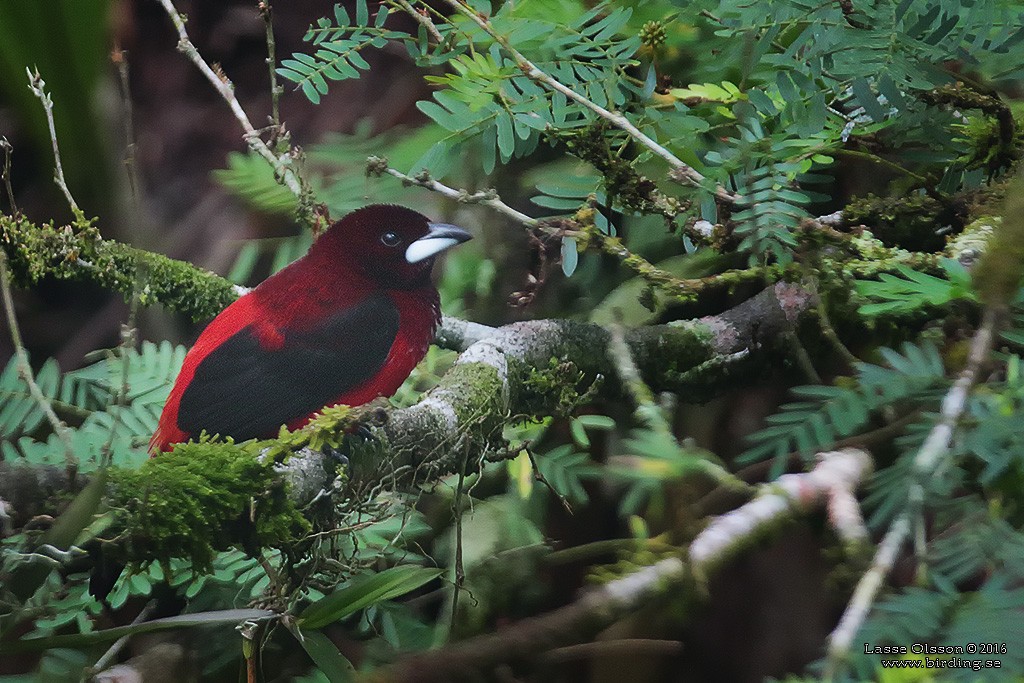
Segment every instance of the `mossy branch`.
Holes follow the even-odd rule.
[[[38,226],[24,217],[11,217],[4,215],[0,217],[0,247],[6,252],[14,283],[23,286],[34,285],[45,277],[94,282],[123,294],[128,300],[138,284],[136,273],[146,272],[146,279],[139,291],[139,303],[146,306],[157,304],[188,315],[194,320],[210,319],[239,296],[241,290],[224,278],[186,262],[139,249],[114,241],[102,239],[97,228],[87,220],[59,228],[53,222]]]

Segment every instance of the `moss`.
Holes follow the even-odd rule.
[[[633,575],[637,572],[654,565],[663,560],[681,556],[682,552],[680,548],[668,542],[667,535],[663,534],[649,539],[637,539],[635,547],[622,550],[618,553],[618,557],[615,563],[593,566],[585,579],[590,583],[596,585],[601,585]]]
[[[916,251],[938,251],[944,246],[944,238],[938,232],[943,226],[952,226],[954,232],[959,232],[966,222],[966,209],[956,204],[943,204],[928,195],[916,195],[882,198],[870,194],[866,197],[853,199],[843,209],[844,222],[848,225],[868,225],[885,246],[900,247]]]
[[[982,216],[968,224],[963,231],[949,242],[944,252],[947,256],[961,260],[965,265],[972,262],[985,251],[993,233],[1000,224],[1002,219],[1000,216]]]
[[[1024,135],[1009,106],[997,96],[986,94],[967,86],[962,81],[941,86],[921,94],[923,101],[937,105],[950,105],[962,111],[969,109],[979,110],[991,118],[983,119],[971,117],[966,125],[957,126],[970,151],[959,159],[966,169],[981,168],[986,170],[990,179],[1002,171],[1010,168],[1021,159],[1024,142]]]
[[[974,281],[983,301],[990,306],[1006,306],[1012,301],[1020,286],[1024,267],[1024,175],[1020,175],[1008,189],[1003,219],[995,229],[979,262],[972,270]]]
[[[893,272],[897,265],[903,265],[919,271],[940,273],[940,255],[909,251],[901,248],[887,247],[869,231],[864,230],[850,240],[850,245],[860,257],[852,260],[845,257],[833,258],[829,257],[823,258],[821,267],[816,271],[821,281],[827,283],[838,281],[841,287],[846,287],[852,279],[861,279],[873,277],[882,272]]]
[[[587,382],[584,373],[572,362],[554,357],[550,357],[547,367],[521,367],[522,378],[515,383],[518,388],[517,405],[521,400],[528,408],[525,412],[537,415],[547,414],[564,416],[572,413],[579,407],[589,401],[597,390],[600,382]]]
[[[320,451],[326,448],[337,449],[342,447],[346,434],[358,423],[369,417],[369,414],[378,408],[374,403],[354,408],[346,405],[337,405],[323,408],[302,428],[291,431],[282,425],[276,440],[261,443],[261,448],[270,449],[264,451],[264,456],[279,461],[287,457],[290,453],[303,448]]]
[[[178,445],[173,451],[148,460],[139,470],[111,470],[107,502],[125,526],[122,533],[113,543],[112,554],[128,559],[165,562],[171,558],[188,558],[199,571],[209,570],[216,551],[240,544],[249,548],[282,546],[291,543],[309,530],[309,524],[289,500],[285,486],[275,472],[273,460],[259,456],[260,443],[216,443],[205,440]]]
[[[79,220],[73,225],[58,227],[52,223],[37,225],[22,217],[12,218],[0,215],[0,245],[7,254],[16,283],[23,286],[34,285],[45,277],[92,281],[121,293],[129,299],[141,280],[140,301],[143,305],[160,304],[189,315],[195,320],[212,318],[238,297],[233,284],[217,275],[187,263],[111,241],[103,240],[92,221]]]
[[[684,373],[716,357],[716,353],[714,349],[715,333],[705,322],[693,320],[670,322],[671,327],[685,330],[687,334],[661,334],[657,328],[627,330],[625,339],[633,351],[633,358],[644,377],[648,379],[653,390],[658,391],[663,389],[676,387],[679,379]],[[640,338],[647,334],[660,334],[660,339],[657,345],[647,344]]]
[[[661,192],[655,182],[637,172],[631,160],[625,158],[612,148],[613,135],[610,122],[601,120],[581,129],[557,132],[558,136],[572,154],[593,165],[603,175],[603,183],[610,202],[614,199],[623,207],[642,214],[661,214],[671,221],[686,208],[680,201]]]

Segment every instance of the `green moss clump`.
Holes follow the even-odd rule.
[[[217,443],[205,440],[178,445],[173,451],[151,459],[138,470],[112,469],[107,504],[119,512],[125,527],[115,544],[114,554],[126,559],[165,562],[171,558],[188,558],[198,572],[209,570],[216,552],[239,544],[249,548],[278,547],[291,543],[309,530],[309,524],[289,500],[285,486],[274,470],[272,459],[259,457],[259,443],[238,445],[231,442]]]
[[[304,427],[291,431],[282,425],[276,440],[266,442],[263,446],[270,449],[265,456],[279,461],[293,452],[303,448],[320,451],[326,448],[338,449],[342,447],[347,432],[366,418],[368,413],[374,409],[374,404],[355,408],[340,404],[321,409]]]
[[[945,243],[945,238],[937,232],[944,226],[953,226],[953,232],[959,232],[965,224],[966,211],[946,205],[927,195],[917,195],[883,198],[870,194],[866,197],[853,199],[843,209],[844,222],[848,225],[867,225],[885,246],[900,247],[914,251],[931,252],[941,250]]]
[[[612,125],[602,120],[581,129],[557,132],[559,138],[573,155],[592,164],[601,174],[608,197],[616,199],[622,206],[641,214],[659,214],[673,220],[685,208],[680,202],[660,192],[656,183],[638,172],[631,161],[623,157],[612,148]]]
[[[503,392],[507,393],[502,378],[495,367],[487,363],[477,362],[463,362],[454,364],[446,375],[445,383],[450,386],[465,388],[464,395],[457,397],[452,403],[460,424],[469,424],[480,420],[482,415],[494,422],[496,415],[499,422],[504,410]]]
[[[513,378],[510,383],[517,393],[513,401],[515,405],[523,407],[521,412],[530,415],[569,416],[581,407],[593,401],[603,385],[604,377],[599,374],[589,379],[590,375],[584,372],[573,362],[552,356],[549,360],[547,367],[535,367],[516,363],[513,367]]]

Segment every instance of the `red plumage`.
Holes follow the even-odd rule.
[[[395,205],[371,205],[350,214],[330,227],[313,245],[310,252],[231,304],[206,327],[187,355],[150,443],[150,452],[169,451],[172,444],[198,437],[202,430],[239,439],[274,437],[282,423],[293,429],[304,425],[321,407],[338,404],[357,405],[394,393],[425,354],[440,321],[439,296],[429,277],[436,254],[471,237],[454,226],[432,223],[419,213]]]

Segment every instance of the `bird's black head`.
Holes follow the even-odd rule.
[[[347,215],[330,227],[318,240],[314,247],[319,250],[326,248],[338,257],[349,259],[351,264],[366,276],[390,288],[401,289],[419,286],[427,281],[437,254],[472,238],[468,232],[455,226],[432,222],[422,214],[401,206],[379,204],[366,206]]]

